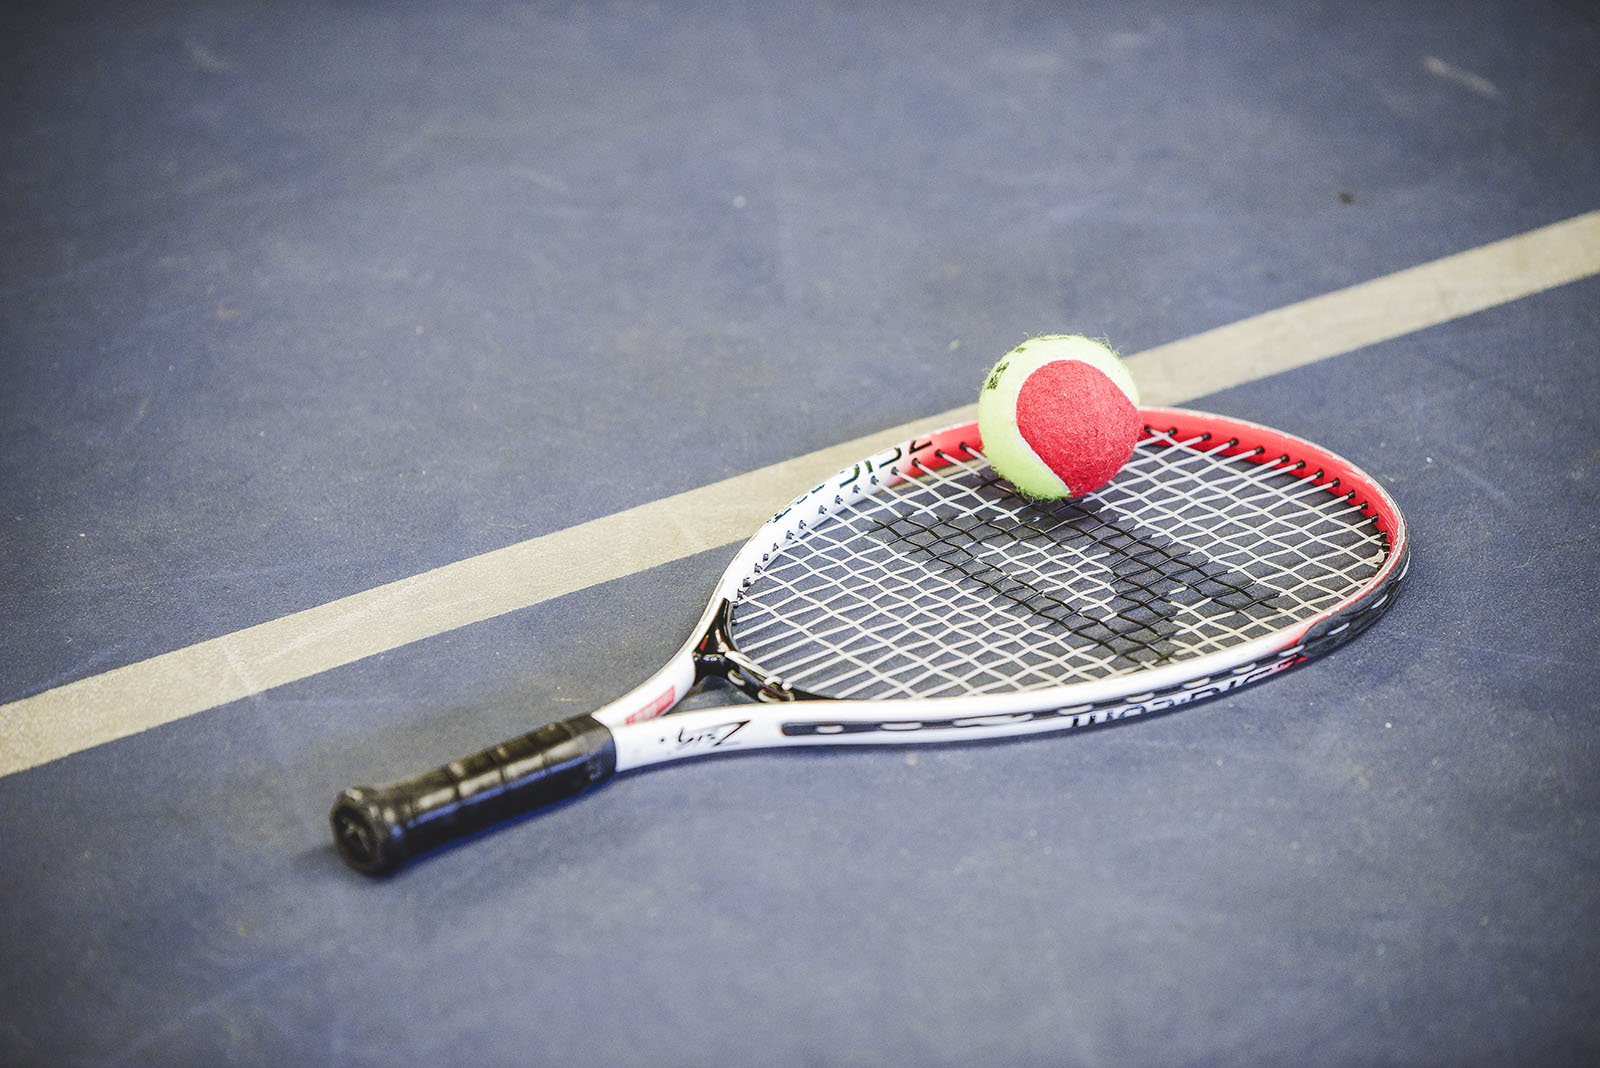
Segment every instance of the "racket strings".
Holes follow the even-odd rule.
[[[753,575],[733,606],[732,629],[736,646],[795,689],[830,697],[931,697],[1043,688],[1123,673],[1217,650],[1267,634],[1341,600],[1377,571],[1384,559],[1385,541],[1350,495],[1316,484],[1301,464],[1225,456],[1229,442],[1176,441],[1159,433],[1141,443],[1117,480],[1094,495],[1077,501],[1038,503],[1020,497],[981,460],[957,460],[862,499],[818,522]]]
[[[1277,464],[1257,464],[1235,458],[1232,465],[1213,469],[1216,477],[1201,477],[1200,464],[1218,462],[1219,454],[1232,443],[1222,442],[1205,452],[1177,453],[1176,464],[1205,488],[1195,494],[1191,508],[1175,509],[1160,483],[1132,481],[1108,487],[1104,499],[1137,521],[1157,525],[1173,537],[1204,552],[1220,564],[1238,568],[1315,609],[1337,602],[1381,565],[1386,543],[1374,540],[1364,512],[1350,493],[1335,495],[1327,485],[1316,485],[1298,462],[1285,460]]]
[[[924,546],[942,564],[979,584],[1010,606],[1049,621],[1088,647],[1095,646],[1148,663],[1161,658],[1167,618],[1160,609],[1183,583],[1226,604],[1231,597],[1241,609],[1254,601],[1247,587],[1226,581],[1226,570],[1213,575],[1180,558],[1154,539],[1142,541],[1104,521],[1093,508],[1074,503],[1062,515],[1039,514],[1051,522],[1026,521],[1008,530],[989,524],[991,532],[1012,538],[1023,548],[995,562],[976,550],[995,541],[973,527],[930,528],[916,512],[896,519],[885,528],[912,545]],[[1083,550],[1108,573],[1074,585],[1065,584],[1049,565],[1065,531],[1088,541]]]

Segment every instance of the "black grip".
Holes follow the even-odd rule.
[[[588,714],[541,727],[525,735],[403,781],[380,787],[360,786],[343,791],[330,814],[335,843],[342,858],[355,870],[373,876],[391,873],[415,857],[519,815],[578,794],[615,774],[616,749],[610,730]]]

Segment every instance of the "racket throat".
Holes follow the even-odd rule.
[[[731,636],[731,602],[724,597],[695,651],[697,681],[715,677],[723,679],[753,699],[764,702],[789,702],[808,696],[795,690],[777,676],[770,673],[734,647]]]

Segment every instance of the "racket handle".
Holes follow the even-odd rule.
[[[406,780],[381,787],[359,786],[343,791],[329,814],[335,842],[341,857],[356,871],[375,876],[392,873],[415,857],[556,801],[573,797],[615,774],[616,752],[611,730],[588,714],[538,728],[527,734]]]

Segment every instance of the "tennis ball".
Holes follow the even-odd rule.
[[[1030,339],[1009,352],[991,369],[978,398],[978,423],[984,454],[993,469],[1029,498],[1056,499],[1080,496],[1106,484],[1127,461],[1141,432],[1137,388],[1125,363],[1104,343],[1077,335],[1048,335]]]

